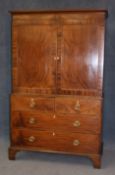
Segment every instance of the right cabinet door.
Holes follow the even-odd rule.
[[[103,59],[104,27],[104,15],[102,14],[97,15],[95,14],[75,14],[71,15],[62,15],[60,18],[61,23],[60,27],[61,39],[59,44],[60,44],[58,53],[60,58],[58,61],[58,82],[59,80],[58,86],[59,92],[63,94],[63,93],[68,94],[85,93],[98,93],[100,92],[98,91],[102,89],[102,85],[103,63]]]

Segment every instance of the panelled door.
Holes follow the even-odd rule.
[[[58,55],[59,57],[57,65],[58,79],[58,91],[62,94],[88,94],[89,96],[89,93],[98,94],[102,87],[102,83],[103,61],[103,41],[104,33],[103,35],[104,26],[103,22],[104,14],[83,14],[78,13],[78,14],[65,14],[60,15],[60,24],[58,27],[58,34],[59,32],[58,42],[60,43],[58,46]]]
[[[13,77],[14,77],[13,81],[13,85],[14,91],[22,92],[39,93],[43,94],[48,93],[46,94],[54,93],[56,88],[56,68],[55,59],[57,52],[57,28],[55,20],[55,15],[49,14],[38,14],[32,15],[26,14],[24,15],[14,16],[13,25]]]
[[[35,14],[29,16],[28,14],[23,15],[23,17],[16,15],[14,16],[13,25],[13,85],[14,91],[23,92],[28,92],[44,94],[60,93],[61,94],[85,94],[93,93],[97,94],[101,92],[102,86],[103,60],[104,32],[103,33],[104,27],[104,14],[98,14],[92,13],[83,14],[77,13],[69,14]]]

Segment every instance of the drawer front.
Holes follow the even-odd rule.
[[[52,112],[54,109],[54,99],[52,98],[44,97],[44,98],[42,97],[22,96],[15,95],[11,97],[11,106],[12,110],[35,110],[47,112],[50,111]]]
[[[23,130],[18,130],[16,129],[11,131],[13,132],[12,139],[12,145],[15,146],[21,146],[37,148],[38,150],[55,151],[67,152],[74,153],[95,153],[93,154],[99,153],[100,145],[100,139],[98,135],[83,134],[69,133],[52,132],[46,131],[41,131]]]
[[[81,114],[96,115],[101,113],[101,100],[85,97],[81,98],[83,97],[57,97],[55,100],[55,106],[56,112],[61,113],[74,113]]]
[[[12,117],[11,118],[12,127],[21,128],[19,127],[30,128],[34,128],[32,129],[36,128],[42,130],[51,130],[55,128],[55,124],[54,117],[55,115],[52,113],[44,113],[33,111],[12,111],[11,114]]]
[[[52,129],[64,131],[68,130],[72,132],[94,133],[95,133],[99,134],[101,131],[101,121],[99,116],[78,115],[72,115],[74,114],[68,115],[61,115],[50,113],[49,114],[34,112],[28,112],[23,111],[19,112],[17,111],[13,111],[12,114],[12,127],[17,127],[36,128],[42,130],[54,130]]]
[[[101,133],[101,117],[99,116],[81,115],[77,114],[76,115],[74,114],[67,114],[63,115],[65,114],[59,115],[61,114],[57,114],[56,116],[55,114],[55,124],[58,130],[68,131],[73,132],[90,133],[94,133],[97,134]]]

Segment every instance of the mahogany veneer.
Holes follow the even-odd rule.
[[[106,10],[77,10],[75,11],[61,11],[17,12],[12,12],[12,82],[11,105],[10,130],[11,136],[11,145],[9,149],[9,159],[13,160],[17,152],[22,150],[64,153],[85,156],[89,157],[93,162],[94,167],[100,168],[101,164],[102,140],[102,119],[103,97],[103,73],[104,51],[104,38]]]

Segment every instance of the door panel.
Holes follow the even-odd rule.
[[[98,49],[97,43],[98,45],[97,38],[97,32],[96,27],[94,27],[83,25],[64,25],[63,28],[63,35],[62,42],[63,50],[62,48],[61,67],[61,89],[67,89],[71,90],[80,89],[96,89],[97,85],[97,81],[98,63]]]
[[[17,64],[17,83],[15,83],[15,89],[19,91],[24,91],[24,93],[27,89],[29,92],[33,92],[32,90],[36,91],[34,92],[46,93],[46,91],[52,93],[55,89],[55,66],[54,57],[56,54],[56,42],[57,38],[56,26],[54,25],[49,24],[45,25],[39,24],[41,25],[34,25],[28,24],[30,25],[20,25],[16,27],[16,38],[14,39],[16,44],[16,49],[18,53],[17,55],[18,59]]]

